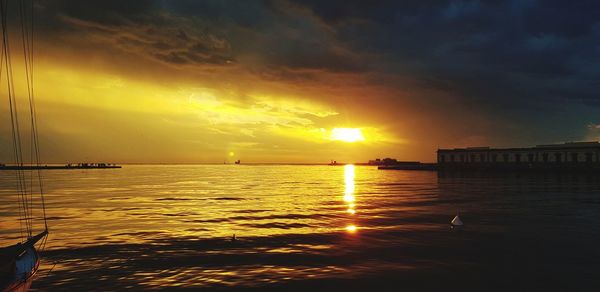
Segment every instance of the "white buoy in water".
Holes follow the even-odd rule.
[[[463,226],[463,223],[459,216],[458,212],[457,214],[451,222],[451,225],[454,226]]]

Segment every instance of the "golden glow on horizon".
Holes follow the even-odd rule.
[[[359,141],[364,141],[365,139],[360,128],[334,128],[331,132],[331,139],[334,140],[346,142],[351,143]]]
[[[351,233],[352,233],[356,232],[357,228],[357,226],[353,225],[348,225],[347,227],[346,225],[346,230]]]
[[[53,153],[45,156],[56,162],[67,160],[87,160],[133,162],[213,163],[236,157],[242,152],[247,159],[264,162],[303,162],[316,163],[330,160],[332,152],[346,146],[343,161],[365,161],[383,152],[399,141],[386,127],[365,115],[351,121],[346,118],[353,110],[336,111],[337,104],[314,99],[306,92],[284,92],[261,86],[249,89],[223,86],[221,81],[193,83],[186,79],[171,78],[158,83],[150,76],[130,76],[124,71],[117,71],[107,68],[56,62],[52,59],[39,59],[36,65],[36,92],[44,92],[36,97],[39,121],[46,121],[43,132],[66,145],[77,145],[76,150]],[[22,84],[16,84],[17,95],[27,91]],[[7,125],[0,124],[0,131],[8,131]],[[24,69],[15,67],[15,75]],[[110,140],[120,140],[119,144],[109,143]],[[355,147],[356,143],[366,147]],[[95,154],[88,158],[89,153]]]

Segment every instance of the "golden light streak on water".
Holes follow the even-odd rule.
[[[344,194],[343,200],[348,203],[354,202],[355,200],[355,196],[352,194],[346,194],[345,196]]]
[[[345,189],[345,193],[343,198],[344,202],[348,205],[346,212],[351,215],[356,215],[356,198],[354,194],[356,189],[355,186],[355,166],[350,164],[344,166]],[[346,230],[351,233],[354,233],[357,228],[353,223],[350,225],[346,226]]]

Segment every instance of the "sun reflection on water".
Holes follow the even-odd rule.
[[[345,190],[343,200],[347,205],[347,209],[346,212],[351,215],[356,215],[356,198],[354,194],[355,192],[355,166],[350,164],[344,166]],[[346,226],[345,230],[351,233],[356,232],[357,228],[352,222]]]
[[[348,225],[347,227],[346,225],[346,230],[351,233],[352,233],[356,232],[357,228],[355,225]]]

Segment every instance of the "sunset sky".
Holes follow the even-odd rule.
[[[433,161],[437,147],[486,146],[519,146],[600,139],[600,5],[595,1],[363,1],[37,1],[35,8],[35,90],[43,161],[50,163],[93,161],[128,163],[216,163],[240,159],[244,162],[295,162],[364,161],[378,157],[393,157],[404,160]],[[0,162],[11,162],[7,104],[1,103]],[[24,106],[26,98],[21,85],[16,91]]]

